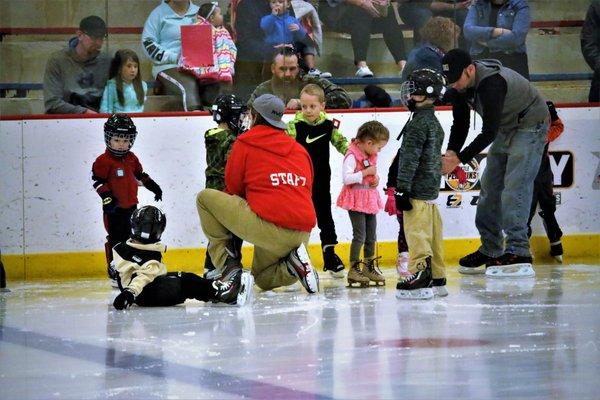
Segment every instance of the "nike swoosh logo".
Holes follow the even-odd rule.
[[[324,136],[326,136],[326,134],[321,134],[323,135],[320,135],[314,138],[311,138],[307,136],[306,141],[307,145],[308,144],[312,143]]]

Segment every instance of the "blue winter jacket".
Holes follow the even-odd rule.
[[[497,19],[496,26],[489,26],[489,20],[491,9],[491,5],[489,0],[477,0],[469,9],[463,28],[465,38],[471,42],[470,50],[470,54],[475,56],[483,52],[488,47],[490,52],[521,53],[526,53],[526,38],[531,22],[530,9],[526,0],[509,0],[500,8]],[[492,30],[496,27],[508,29],[512,33],[506,33],[496,38],[492,38]],[[478,42],[486,42],[484,45]]]
[[[277,16],[270,14],[265,16],[261,19],[260,26],[265,34],[265,42],[272,46],[280,44],[292,44],[296,42],[305,42],[307,35],[306,31],[297,18],[290,15],[288,11],[283,14],[279,16]],[[290,24],[296,24],[299,26],[299,30],[292,32],[288,28]]]

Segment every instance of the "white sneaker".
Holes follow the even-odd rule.
[[[366,64],[365,66],[363,66],[359,67],[355,74],[355,76],[362,78],[371,77],[373,77],[373,73],[372,72]]]

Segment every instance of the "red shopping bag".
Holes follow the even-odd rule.
[[[209,67],[214,65],[212,30],[212,26],[208,24],[198,24],[196,25],[185,25],[181,26],[182,60],[182,64],[189,68]]]

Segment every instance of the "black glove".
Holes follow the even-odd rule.
[[[118,310],[122,310],[127,308],[133,304],[135,299],[134,295],[130,290],[126,289],[125,289],[116,297],[113,303],[113,306]]]
[[[144,184],[145,187],[149,190],[155,194],[154,200],[157,201],[162,201],[162,191],[158,184],[153,180],[152,179],[148,179]]]
[[[394,193],[395,198],[396,208],[399,210],[405,211],[409,211],[413,209],[413,208],[408,195],[407,193],[403,193],[395,192],[395,195]]]
[[[551,101],[546,101],[547,107],[548,107],[551,118],[551,121],[555,121],[559,119],[554,103]]]
[[[107,213],[111,214],[115,212],[118,207],[118,203],[117,199],[112,196],[112,193],[109,192],[102,196],[103,210],[106,214]]]

